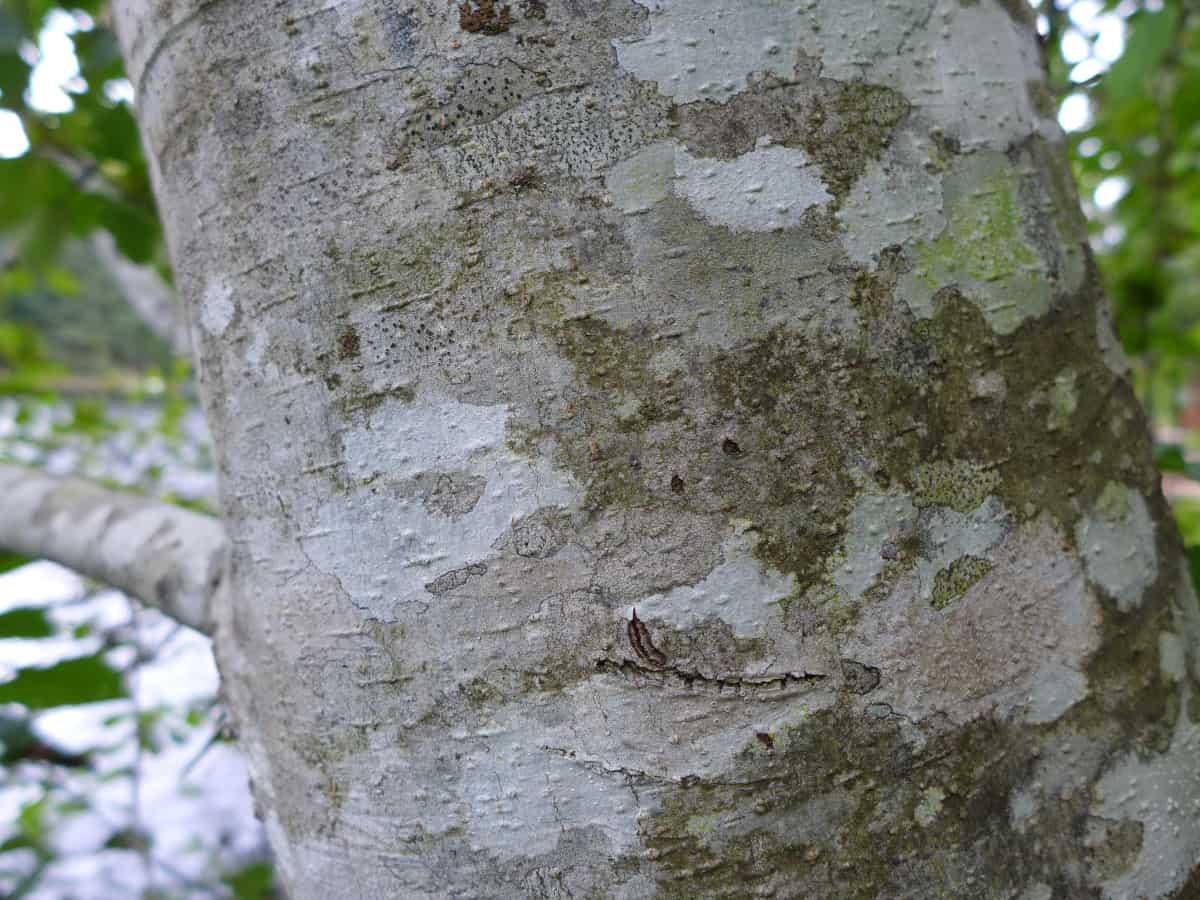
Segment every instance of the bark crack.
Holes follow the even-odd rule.
[[[784,690],[790,687],[811,686],[823,681],[828,677],[825,673],[787,672],[764,676],[738,676],[734,675],[710,676],[697,672],[666,665],[648,666],[627,659],[619,660],[601,658],[596,661],[597,670],[618,676],[649,681],[660,684],[675,683],[694,689],[722,691],[760,691],[764,693]]]
[[[673,777],[655,774],[628,766],[612,766],[595,757],[581,756],[577,751],[565,748],[542,745],[540,749],[558,756],[600,775],[619,775],[625,778],[631,787],[637,783],[668,787],[694,787],[703,785],[721,787],[750,787],[773,783],[783,780],[781,776],[773,776],[744,780],[729,780],[713,779],[694,774]]]

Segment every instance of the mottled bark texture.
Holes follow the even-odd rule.
[[[0,464],[0,548],[30,557],[51,560],[117,588],[198,631],[210,633],[214,598],[223,589],[228,557],[222,525],[212,517],[130,493],[110,490],[80,479],[54,477],[18,466]]]
[[[181,290],[189,306],[233,549],[232,602],[217,613],[220,662],[281,870],[296,900],[377,897],[1165,897],[1187,889],[1200,846],[1194,599],[1150,460],[1148,437],[1105,314],[1033,32],[1020,3],[851,0],[343,0],[117,0],[115,7]]]

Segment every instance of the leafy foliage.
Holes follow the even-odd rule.
[[[1160,436],[1159,460],[1185,541],[1195,556],[1200,559],[1200,506],[1191,483],[1200,481],[1200,444],[1193,429],[1200,425],[1200,7],[1188,0],[1081,0],[1077,2],[1042,0],[1041,26],[1048,39],[1051,77],[1065,103],[1087,111],[1087,116],[1069,136],[1080,193],[1093,230],[1093,246],[1114,306],[1117,328],[1132,365],[1136,384]],[[1113,46],[1123,40],[1123,49],[1114,61]]]
[[[82,240],[98,228],[111,232],[120,251],[132,261],[158,264],[165,272],[165,259],[151,186],[129,103],[121,98],[125,78],[116,38],[106,23],[103,0],[83,0],[64,7],[44,0],[0,0],[0,127],[6,135],[22,132],[30,147],[12,158],[0,158],[0,385],[10,390],[39,390],[57,382],[66,374],[125,367],[170,369],[170,352],[125,305],[83,247]],[[47,26],[59,44],[68,41],[79,73],[68,79],[53,109],[32,91],[33,76],[44,59]]]
[[[1060,54],[1054,56],[1053,74],[1063,94],[1087,98],[1091,116],[1086,127],[1071,134],[1078,183],[1093,225],[1099,261],[1115,304],[1118,330],[1133,361],[1142,392],[1158,417],[1174,421],[1189,403],[1186,390],[1196,378],[1200,344],[1200,168],[1200,6],[1180,0],[1156,4],[1108,3],[1109,16],[1122,16],[1126,40],[1124,51],[1107,71],[1073,84],[1070,75],[1091,60],[1069,67]],[[1088,42],[1093,50],[1103,34],[1088,36],[1071,21],[1069,8],[1053,12],[1058,46]]]
[[[0,614],[0,639],[9,638],[24,638],[28,639],[50,637],[53,633],[53,628],[44,609],[33,607],[16,608]]]

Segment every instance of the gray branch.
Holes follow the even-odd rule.
[[[226,573],[227,545],[223,529],[218,519],[134,494],[110,490],[83,480],[50,476],[19,466],[0,464],[0,547],[25,556],[51,560],[126,592],[183,624],[207,634],[211,632],[211,601]]]
[[[191,351],[190,339],[180,304],[172,290],[152,267],[135,264],[121,255],[111,234],[97,229],[90,237],[91,247],[96,257],[117,285],[127,301],[146,325],[167,342],[176,355],[190,357]]]

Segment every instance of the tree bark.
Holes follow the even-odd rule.
[[[18,466],[0,464],[0,497],[4,497],[0,529],[0,548],[29,557],[52,560],[125,592],[183,624],[206,634],[210,632],[214,596],[221,590],[226,573],[228,553],[222,525],[212,517],[127,492],[110,490],[80,479],[54,477]]]
[[[233,553],[230,595],[216,612],[221,669],[286,886],[293,897],[1166,897],[1195,887],[1200,838],[1194,596],[1091,261],[1033,30],[1023,3],[721,0],[524,0],[520,2],[115,0],[115,11],[182,296],[188,306]]]

